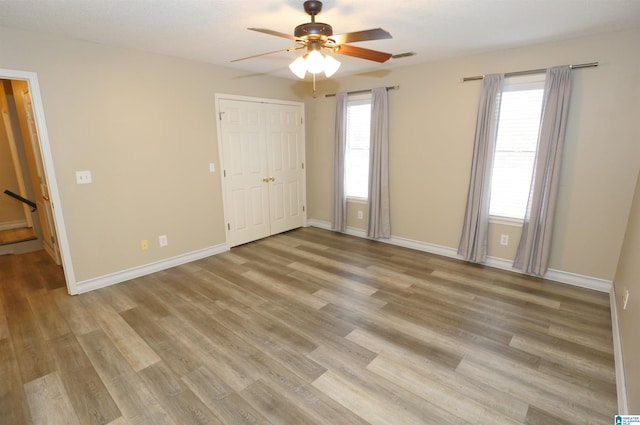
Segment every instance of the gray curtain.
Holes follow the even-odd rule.
[[[346,210],[347,206],[344,185],[345,155],[346,148],[347,104],[347,93],[339,91],[336,96],[335,130],[334,137],[333,188],[332,230],[340,232],[346,232]]]
[[[368,214],[367,237],[372,238],[389,238],[391,234],[390,225],[389,171],[389,152],[388,97],[387,89],[383,87],[372,89],[369,170],[368,201]]]
[[[504,74],[491,74],[484,77],[481,95],[478,110],[471,172],[462,233],[458,250],[458,254],[468,261],[481,263],[485,261],[487,252],[487,240],[489,221],[489,213],[492,167],[496,141],[500,100],[504,79]]]
[[[554,214],[556,203],[562,153],[568,113],[571,84],[571,71],[570,66],[562,66],[547,69],[543,102],[542,119],[530,195],[524,220],[522,234],[514,262],[514,267],[527,273],[542,276],[547,272],[549,258]]]

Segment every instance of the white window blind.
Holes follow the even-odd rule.
[[[537,146],[541,115],[544,86],[544,75],[540,76],[512,77],[506,80],[501,99],[491,185],[490,214],[492,216],[523,220],[525,215],[531,182]]]
[[[370,139],[371,101],[370,94],[364,97],[360,96],[348,100],[347,111],[347,133],[345,161],[345,193],[347,197],[367,199],[368,194],[369,153]]]

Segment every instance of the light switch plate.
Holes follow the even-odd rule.
[[[87,170],[83,171],[76,171],[76,178],[77,184],[88,184],[92,183],[92,179],[91,172]]]
[[[212,173],[214,173],[216,169],[215,164],[216,163],[209,163],[209,171]]]

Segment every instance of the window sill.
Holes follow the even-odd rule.
[[[354,203],[361,204],[365,205],[368,204],[368,200],[367,198],[353,197],[347,197],[347,202],[350,203]]]
[[[523,223],[523,219],[512,218],[508,217],[494,216],[490,216],[489,219],[489,223],[492,224],[496,224],[517,227],[522,227]]]

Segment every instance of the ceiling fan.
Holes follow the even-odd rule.
[[[287,52],[306,48],[306,53],[295,60],[289,66],[293,73],[303,79],[307,71],[314,75],[323,71],[328,78],[335,73],[340,65],[338,61],[323,52],[328,51],[335,53],[383,63],[392,57],[392,54],[382,52],[349,45],[348,43],[391,38],[391,34],[383,29],[379,28],[334,35],[331,25],[324,23],[316,22],[315,17],[322,11],[322,2],[317,0],[309,0],[304,2],[304,10],[311,18],[311,22],[301,24],[296,27],[293,35],[263,28],[247,28],[250,30],[289,39],[297,44],[293,47],[259,54],[230,61],[233,62],[285,51]]]

